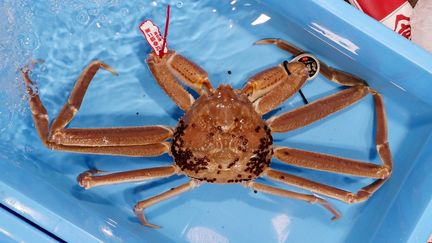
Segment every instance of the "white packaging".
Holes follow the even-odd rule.
[[[412,41],[417,44],[421,46],[430,52],[432,52],[432,16],[431,18],[432,12],[432,0],[419,0],[414,8],[411,18],[412,36]]]

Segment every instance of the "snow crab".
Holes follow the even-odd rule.
[[[77,177],[78,184],[87,189],[97,186],[164,178],[180,173],[190,178],[188,182],[163,193],[137,203],[134,208],[135,213],[144,226],[159,227],[148,222],[144,215],[144,209],[190,190],[203,183],[241,183],[252,190],[300,200],[321,205],[333,214],[333,219],[337,219],[342,215],[324,199],[315,195],[319,194],[340,200],[347,203],[354,203],[366,200],[382,185],[391,174],[392,168],[392,160],[387,137],[386,115],[381,95],[368,86],[366,82],[350,74],[333,69],[322,63],[320,71],[326,78],[347,88],[332,95],[319,99],[292,111],[265,120],[261,117],[274,109],[300,89],[307,79],[307,71],[305,65],[299,62],[285,62],[261,72],[251,77],[243,88],[236,90],[226,84],[214,89],[205,70],[171,49],[167,54],[161,57],[151,52],[146,61],[155,79],[166,93],[185,113],[175,128],[161,125],[136,127],[98,128],[68,128],[67,126],[79,109],[89,84],[99,69],[104,69],[117,76],[113,68],[100,61],[94,61],[87,66],[78,79],[67,101],[53,122],[49,124],[48,114],[41,101],[38,94],[33,91],[33,83],[29,76],[29,69],[23,69],[22,74],[30,97],[29,102],[36,129],[43,143],[50,149],[81,153],[102,154],[126,156],[158,156],[167,152],[173,157],[174,163],[169,166],[111,173],[91,170],[82,173]],[[368,94],[373,96],[376,115],[376,148],[383,164],[381,165],[286,147],[280,147],[273,144],[272,133],[282,133],[306,126],[349,106],[360,100]],[[357,192],[350,192],[271,168],[272,157],[291,165],[316,170],[362,177],[375,178],[374,182],[362,188]],[[264,177],[315,193],[307,194],[290,191],[256,182],[257,177]],[[296,55],[304,52],[288,42],[277,39],[263,39],[256,44],[273,44]],[[199,98],[195,99],[182,85],[192,88],[199,94]]]

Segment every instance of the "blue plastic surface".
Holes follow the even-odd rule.
[[[8,61],[0,66],[1,103],[0,180],[0,202],[66,241],[163,242],[425,242],[432,230],[432,178],[429,174],[432,158],[431,147],[432,115],[430,94],[432,74],[431,55],[356,10],[341,0],[281,1],[234,1],[229,2],[193,1],[169,1],[157,2],[129,1],[125,3],[114,1],[98,1],[86,5],[80,1],[46,1],[35,3],[0,1],[0,12],[9,18],[0,25],[0,55]],[[251,75],[291,57],[273,46],[253,46],[256,40],[273,37],[285,39],[314,54],[331,66],[359,75],[383,95],[388,118],[389,141],[394,161],[393,176],[368,202],[351,205],[328,199],[344,215],[340,221],[331,222],[329,213],[318,206],[253,192],[239,185],[204,185],[181,196],[150,208],[146,212],[148,219],[164,228],[156,230],[141,226],[131,210],[136,202],[169,189],[186,181],[184,177],[176,176],[168,179],[82,190],[76,183],[76,175],[92,167],[107,171],[119,171],[167,165],[173,162],[168,155],[155,158],[128,158],[105,156],[82,155],[51,151],[43,147],[37,135],[28,109],[18,94],[14,93],[16,70],[32,58],[45,60],[44,64],[35,68],[32,78],[37,82],[42,99],[52,119],[58,113],[81,70],[93,59],[101,59],[115,68],[121,74],[117,78],[102,70],[91,84],[81,109],[70,127],[98,127],[160,124],[174,126],[182,113],[155,83],[143,60],[150,50],[136,26],[147,17],[163,27],[166,3],[173,5],[168,45],[200,65],[207,70],[215,87],[226,82],[239,89]],[[365,100],[322,121],[290,133],[275,135],[276,144],[380,163],[374,148],[374,119],[372,98],[368,96]],[[372,180],[310,171],[286,166],[274,161],[274,167],[349,190],[355,191]],[[313,100],[336,92],[339,87],[320,76],[302,89],[308,99]],[[301,98],[295,95],[273,114],[280,114],[301,105]],[[292,189],[277,183],[260,181]],[[258,25],[259,16],[265,22]]]
[[[4,209],[0,207],[0,242],[4,243],[11,242],[38,242],[43,243],[58,242],[43,232],[28,224],[11,213]]]

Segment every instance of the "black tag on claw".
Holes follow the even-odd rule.
[[[310,80],[315,78],[318,74],[320,70],[320,65],[318,59],[314,56],[308,53],[303,53],[305,54],[301,54],[293,58],[290,62],[296,61],[301,62],[306,65],[307,68],[309,73],[309,78],[306,80]]]

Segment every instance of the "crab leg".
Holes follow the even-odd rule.
[[[206,71],[196,64],[179,54],[175,53],[168,61],[167,64],[170,70],[174,75],[176,77],[182,82],[193,89],[201,95],[210,92],[213,88],[208,78],[208,75]]]
[[[364,201],[370,197],[374,192],[378,190],[381,185],[387,180],[385,179],[379,179],[368,185],[362,188],[356,193],[349,192],[338,188],[323,184],[310,180],[282,172],[270,169],[266,170],[266,176],[271,179],[293,186],[330,197],[343,201],[347,203],[356,203]]]
[[[161,142],[172,136],[172,129],[164,126],[132,127],[118,128],[70,129],[65,127],[72,119],[80,107],[85,93],[90,82],[99,68],[103,68],[115,73],[109,66],[99,61],[94,61],[83,72],[77,82],[68,100],[54,121],[50,129],[48,114],[38,95],[34,89],[34,85],[29,76],[29,70],[21,70],[23,77],[30,99],[29,101],[35,126],[42,141],[46,146],[52,149],[76,152],[119,155],[138,156],[154,156],[168,151],[167,145]]]
[[[157,143],[172,137],[173,132],[170,128],[163,126],[147,126],[145,127],[130,127],[108,128],[72,128],[57,130],[49,138],[51,142],[58,144],[73,146],[116,146],[139,145],[144,145]]]
[[[300,150],[287,148],[276,148],[274,151],[275,157],[284,162],[296,166],[318,170],[361,176],[380,179],[365,187],[358,194],[347,196],[346,192],[339,191],[332,189],[327,191],[330,193],[335,193],[338,199],[346,201],[346,197],[353,197],[354,202],[364,200],[380,187],[390,175],[392,171],[392,161],[390,149],[388,144],[386,118],[382,98],[379,94],[369,89],[373,96],[376,108],[376,117],[377,121],[376,130],[376,147],[379,155],[384,165],[380,166],[369,163],[341,158],[339,157]],[[286,124],[292,122],[288,118],[283,121]],[[349,89],[352,89],[365,86],[357,86]],[[304,112],[311,114],[312,108],[308,112]],[[325,191],[325,187],[319,187]],[[307,124],[302,123],[299,127]],[[313,103],[309,105],[315,105]]]
[[[278,66],[267,69],[258,73],[251,77],[243,88],[241,92],[249,97],[247,98],[252,102],[256,101],[259,98],[263,96],[279,85],[289,77],[282,64],[278,65]]]
[[[51,132],[62,129],[71,121],[80,108],[85,94],[90,83],[100,68],[104,69],[110,72],[114,75],[118,75],[116,71],[106,64],[102,62],[98,61],[94,61],[88,65],[82,73],[76,82],[74,87],[67,101],[57,116],[52,123],[50,128]],[[26,84],[31,84],[31,82],[27,75],[25,75]],[[32,96],[35,94],[29,94]]]
[[[369,172],[377,174],[371,177],[378,178],[383,177],[383,175],[390,174],[392,170],[392,160],[387,135],[387,127],[386,116],[381,95],[370,89],[364,86],[355,86],[346,90],[340,92],[334,95],[317,101],[293,111],[284,114],[278,117],[272,118],[268,121],[270,128],[275,132],[283,132],[293,130],[302,127],[322,118],[353,103],[361,98],[365,95],[365,90],[371,92],[374,100],[377,123],[376,128],[376,147],[379,155],[384,164],[383,169],[374,169]],[[310,152],[295,150],[287,151],[287,149],[275,149],[275,155],[280,159],[288,163],[293,163],[302,167],[323,169],[328,166],[328,169],[333,166],[329,164],[327,166],[315,164],[311,164],[305,160],[324,160],[336,166],[335,163],[339,163],[337,167],[333,167],[332,171],[337,172],[352,162],[341,162],[343,159],[326,155],[318,154]],[[317,162],[323,164],[325,162]],[[359,176],[363,176],[361,173]]]
[[[46,146],[51,149],[56,150],[75,153],[95,154],[108,155],[118,156],[139,157],[144,157],[159,156],[170,151],[170,144],[165,142],[162,143],[158,143],[142,145],[118,146],[68,146],[51,143],[48,143]]]
[[[29,104],[35,126],[39,136],[44,144],[45,145],[49,144],[48,140],[49,132],[49,117],[46,109],[43,105],[37,92],[34,85],[29,76],[30,71],[26,68],[20,70],[21,71],[26,87],[27,94],[29,95]]]
[[[320,61],[320,73],[324,76],[329,80],[344,86],[352,86],[363,85],[368,86],[367,82],[349,73],[339,70],[334,69],[328,66],[324,63]]]
[[[154,53],[150,54],[147,60],[148,67],[156,80],[162,88],[182,110],[188,110],[194,101],[194,99],[191,94],[184,89],[181,84],[176,81],[176,78],[199,93],[200,95],[208,92],[213,89],[210,82],[209,82],[207,73],[201,68],[187,59],[172,51],[168,52],[170,53],[165,54],[162,58]]]
[[[355,103],[368,94],[369,87],[365,86],[354,86],[327,97],[323,98],[294,110],[281,115],[270,118],[267,122],[273,132],[285,132],[297,129],[305,126],[326,117],[327,116],[346,107]],[[383,107],[379,107],[376,103],[377,109],[381,109]]]
[[[376,118],[377,120],[375,141],[377,150],[380,157],[386,167],[392,170],[392,159],[391,152],[389,146],[388,140],[387,121],[383,103],[382,96],[378,93],[372,90],[375,104],[376,108]]]
[[[249,97],[249,99],[253,104],[257,112],[262,115],[274,109],[299,90],[306,80],[307,76],[306,70],[303,64],[296,62],[289,63],[285,62],[277,66],[263,71],[250,78],[241,92]]]
[[[340,218],[341,216],[339,212],[329,203],[325,200],[314,195],[311,195],[294,192],[277,188],[254,182],[251,182],[247,185],[254,190],[278,196],[289,198],[291,198],[303,201],[313,204],[317,203],[321,205],[332,213],[334,216],[331,220],[336,220]]]
[[[346,86],[367,85],[365,81],[351,74],[338,70],[332,68],[328,66],[324,63],[320,61],[320,73],[324,75],[329,80],[342,85]],[[274,44],[279,48],[286,51],[291,53],[296,56],[304,52],[304,51],[290,43],[284,40],[272,38],[257,41],[255,44]]]
[[[161,167],[144,169],[129,171],[113,173],[107,173],[96,170],[89,170],[84,172],[80,174],[77,178],[79,185],[87,189],[97,186],[116,184],[122,183],[133,182],[148,180],[159,178],[165,178],[174,175],[176,171],[176,166],[169,166],[167,167]],[[103,175],[97,175],[101,173]]]
[[[160,226],[149,223],[145,217],[143,210],[155,204],[159,203],[168,199],[176,196],[192,189],[198,186],[200,184],[199,183],[192,180],[187,183],[184,184],[165,192],[145,200],[139,202],[135,205],[134,210],[135,213],[143,225],[154,228],[160,228]]]
[[[274,149],[274,156],[281,161],[291,165],[306,168],[323,171],[339,173],[372,178],[383,179],[387,178],[391,173],[391,169],[387,165],[383,166],[365,162],[347,159],[329,155],[317,153],[301,150],[283,147]]]
[[[260,45],[267,44],[272,44],[277,46],[277,47],[281,49],[289,52],[296,56],[305,52],[303,50],[284,40],[275,38],[266,38],[268,39],[263,39],[255,42],[254,44]]]

